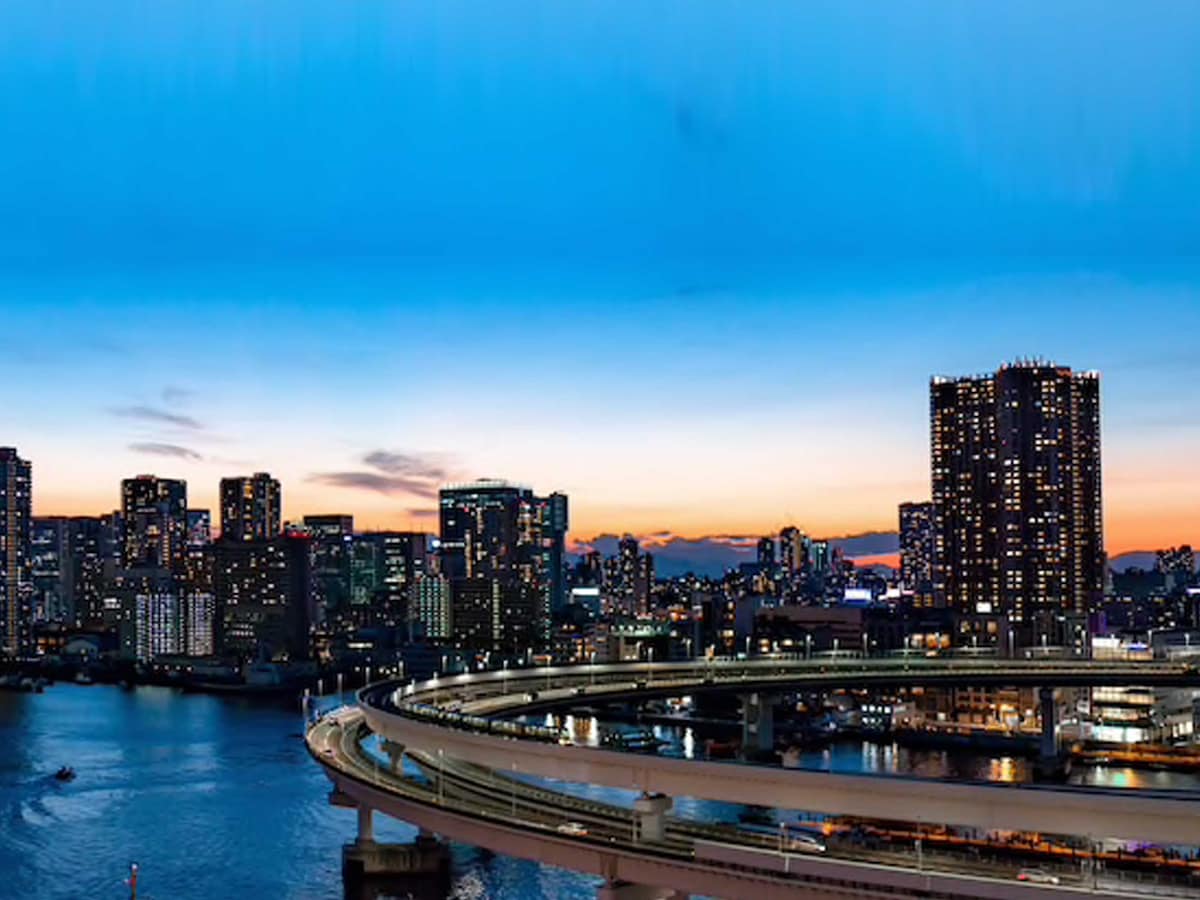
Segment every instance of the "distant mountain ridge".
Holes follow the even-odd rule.
[[[660,577],[673,577],[691,572],[698,575],[718,576],[741,563],[756,561],[759,535],[713,535],[691,538],[665,532],[636,536],[644,549],[654,554],[656,574]],[[861,560],[868,564],[896,566],[895,556],[900,552],[898,532],[874,531],[861,534],[829,538],[830,548],[840,548],[848,558]],[[1153,569],[1156,555],[1153,551],[1129,551],[1111,557],[1109,566],[1118,572],[1133,568]],[[602,534],[587,540],[572,540],[570,550],[579,555],[594,549],[607,556],[616,554],[620,535]]]
[[[642,548],[654,554],[656,574],[660,577],[673,577],[691,572],[698,575],[717,576],[741,563],[756,561],[758,535],[717,535],[689,538],[669,533],[636,535]],[[869,532],[861,534],[826,539],[832,548],[840,548],[849,558],[886,557],[898,553],[899,545],[897,532]],[[571,552],[580,554],[594,549],[607,556],[616,554],[620,535],[602,534],[588,540],[572,541]]]

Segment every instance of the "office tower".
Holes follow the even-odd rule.
[[[354,535],[353,516],[340,514],[322,514],[318,515],[306,515],[303,520],[304,527],[311,537],[313,558],[312,572],[315,588],[317,608],[323,612],[326,620],[336,626],[344,619],[348,622],[351,592],[350,578],[351,566],[351,546]]]
[[[265,541],[278,536],[281,530],[281,483],[263,471],[248,477],[233,477],[223,478],[220,483],[221,521],[221,536],[223,540],[242,541]]]
[[[562,569],[567,518],[567,497],[561,493],[539,498],[528,488],[492,479],[443,487],[439,499],[440,525],[439,557],[442,573],[451,581],[453,638],[469,649],[482,649],[489,640],[493,648],[511,652],[548,645],[551,610],[557,602],[561,607],[564,588]],[[490,631],[483,628],[482,604],[493,603],[488,616]],[[484,591],[482,581],[492,586]]]
[[[165,568],[177,573],[183,570],[187,535],[187,510],[186,483],[181,480],[158,478],[152,475],[141,475],[122,481],[122,517],[124,529],[122,564],[125,568]]]
[[[936,525],[935,508],[933,502],[906,502],[899,505],[900,580],[903,592],[916,598],[918,605],[934,605],[933,588],[936,535]]]
[[[113,581],[112,592],[119,602],[120,614],[118,630],[122,657],[146,662],[158,656],[178,654],[183,650],[183,625],[178,584],[170,571],[161,567],[122,568]]]
[[[32,523],[31,500],[32,472],[30,462],[19,457],[15,448],[0,446],[0,654],[23,657],[31,654],[33,649],[32,611],[33,589],[31,578],[31,527]]]
[[[462,649],[485,652],[496,649],[499,630],[501,584],[493,579],[481,577],[466,577],[451,579],[451,633],[454,644]]]
[[[68,522],[69,556],[71,571],[72,604],[77,618],[81,623],[90,627],[100,627],[104,621],[103,604],[108,587],[115,577],[120,564],[122,549],[121,527],[119,513],[96,517],[72,517]]]
[[[215,654],[218,628],[216,620],[217,610],[214,581],[214,555],[210,511],[202,509],[189,509],[187,513],[187,542],[185,554],[185,571],[180,585],[181,603],[181,652],[191,656],[206,656]]]
[[[485,578],[503,581],[515,578],[518,566],[519,520],[522,502],[532,500],[532,490],[497,480],[480,480],[475,482],[447,486],[440,491],[439,508],[442,572],[450,578]]]
[[[431,641],[440,642],[450,640],[452,635],[451,614],[451,597],[449,580],[438,574],[425,573],[417,576],[409,587],[408,619],[414,637],[423,637]]]
[[[820,540],[818,541],[811,541],[808,548],[809,572],[820,577],[828,575],[831,568],[831,559],[828,541]]]
[[[421,532],[370,532],[354,536],[351,555],[351,604],[353,609],[365,611],[361,624],[396,626],[408,620],[407,610],[411,584],[426,571],[429,536]]]
[[[633,535],[625,535],[618,544],[617,563],[617,582],[614,590],[618,609],[626,615],[635,615],[645,611],[639,602],[638,589],[640,543]]]
[[[797,573],[798,546],[800,535],[799,530],[791,525],[781,529],[778,540],[779,548],[779,570],[785,580],[790,581]]]
[[[567,601],[567,592],[565,580],[565,550],[566,536],[569,524],[568,499],[565,494],[554,492],[547,497],[538,499],[539,512],[541,568],[544,575],[546,599],[544,603],[551,616],[562,611]]]
[[[761,537],[757,545],[757,562],[760,574],[773,579],[776,569],[776,545],[773,537]]]
[[[1085,613],[1103,591],[1105,565],[1102,520],[1099,376],[1039,361],[1020,361],[983,376],[932,379],[930,389],[933,500],[936,508],[935,591],[957,610],[1002,612],[1023,629],[1022,639],[1029,640],[1034,629],[1045,635],[1048,621],[1058,614]]]
[[[312,622],[315,587],[311,557],[313,540],[308,533],[286,532],[268,541],[218,541],[214,546],[214,592],[216,599],[217,646],[223,652],[249,657],[303,659],[309,655],[309,632]]]
[[[188,584],[183,593],[181,614],[182,622],[182,639],[181,652],[189,656],[200,657],[213,655],[216,651],[216,636],[218,632],[216,598],[212,590]]]
[[[76,618],[72,593],[70,549],[68,519],[59,516],[41,517],[32,518],[30,555],[33,596],[33,615],[35,621],[74,625]]]

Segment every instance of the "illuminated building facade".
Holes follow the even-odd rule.
[[[180,573],[184,567],[187,537],[187,500],[186,483],[181,480],[156,478],[153,474],[122,480],[122,514],[124,533],[122,556],[122,565],[126,568],[163,568]]]
[[[441,572],[451,581],[452,632],[454,642],[462,648],[508,652],[547,647],[550,640],[551,612],[565,605],[563,568],[568,505],[566,495],[555,493],[545,497],[535,496],[530,488],[487,479],[444,487],[439,496],[440,545],[439,554]]]
[[[19,457],[15,448],[0,446],[0,655],[25,656],[33,652],[33,589],[31,575],[31,500],[32,470],[30,462]]]
[[[1103,592],[1105,563],[1102,522],[1099,376],[1039,361],[1021,361],[988,375],[959,378],[936,378],[931,381],[931,457],[933,496],[937,516],[934,589],[957,611],[1001,612],[1022,628],[1022,640],[1029,640],[1032,627],[1046,634],[1049,620],[1067,613],[1083,613]]]
[[[899,506],[900,576],[903,593],[913,597],[915,605],[930,606],[935,602],[933,587],[936,543],[936,524],[935,507],[932,502],[908,502]]]
[[[223,540],[246,541],[265,541],[278,536],[281,530],[281,483],[266,473],[261,472],[249,477],[237,477],[223,478],[220,483],[221,521],[221,534]]]

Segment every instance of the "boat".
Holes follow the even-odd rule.
[[[69,782],[75,779],[76,775],[72,767],[67,766],[63,766],[55,773],[54,777],[57,781],[64,782]]]

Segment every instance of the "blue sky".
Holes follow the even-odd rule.
[[[3,434],[38,464],[35,500],[48,512],[111,507],[119,476],[146,469],[185,476],[205,503],[221,474],[254,466],[282,474],[291,514],[336,506],[376,524],[417,524],[429,498],[403,490],[337,488],[325,475],[364,472],[363,457],[380,448],[408,455],[423,477],[504,475],[572,492],[579,531],[761,531],[793,520],[830,534],[891,525],[896,502],[927,491],[925,383],[930,373],[979,371],[1021,354],[1104,371],[1110,538],[1124,550],[1146,541],[1197,540],[1200,482],[1194,470],[1200,217],[1200,7],[1190,3],[612,3],[60,2],[9,0],[0,13],[0,298],[9,327],[0,341],[0,374],[28,387],[6,402]]]

